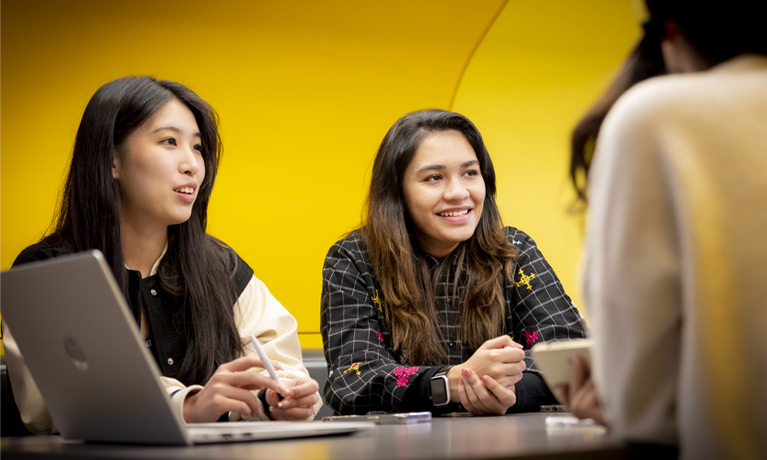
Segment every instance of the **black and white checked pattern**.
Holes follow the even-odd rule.
[[[321,330],[330,376],[324,390],[325,401],[338,413],[365,413],[371,410],[397,412],[415,409],[402,406],[406,390],[419,378],[431,378],[442,366],[420,366],[416,363],[410,363],[398,352],[393,351],[390,331],[383,312],[386,304],[380,285],[370,264],[365,243],[356,231],[332,246],[327,255],[324,266],[321,307]],[[527,336],[538,334],[537,341],[554,341],[585,337],[585,326],[582,317],[566,294],[554,272],[530,237],[516,228],[507,227],[509,241],[521,249],[514,268],[514,282],[506,285],[506,331],[529,352]],[[460,281],[456,295],[452,296],[454,272],[454,265],[438,285],[435,300],[447,360],[444,365],[457,365],[467,360],[476,351],[461,342],[459,320],[464,286]],[[395,375],[395,368],[418,366],[418,370],[405,378]],[[525,361],[529,372],[539,373],[528,356]],[[530,288],[519,280],[524,276],[535,275],[529,281]],[[430,258],[430,265],[437,266],[438,260]],[[428,401],[428,393],[422,396]]]

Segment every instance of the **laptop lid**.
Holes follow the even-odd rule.
[[[64,438],[114,442],[181,444],[190,443],[181,420],[172,410],[156,364],[141,339],[134,320],[102,254],[96,250],[22,265],[2,273],[0,292],[2,303],[2,317],[13,335],[57,427]]]
[[[178,444],[275,439],[349,433],[374,427],[373,423],[361,422],[349,423],[239,422],[187,425],[172,409],[169,398],[160,379],[160,371],[140,336],[139,330],[103,256],[99,251],[90,251],[18,266],[0,275],[2,318],[13,335],[56,425],[63,437],[91,441],[148,444]]]

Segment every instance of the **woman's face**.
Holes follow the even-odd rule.
[[[482,213],[486,190],[476,154],[464,136],[459,131],[451,130],[429,134],[420,144],[412,160],[404,172],[403,187],[406,209],[415,225],[416,238],[421,249],[435,257],[442,258],[454,250],[460,242],[467,240],[473,235]]]
[[[155,113],[126,138],[123,144],[115,151],[113,163],[113,177],[119,184],[121,207],[121,223],[142,231],[183,223],[189,219],[201,184],[205,176],[205,166],[201,151],[201,137],[197,123],[191,111],[177,99],[172,99],[159,108]]]

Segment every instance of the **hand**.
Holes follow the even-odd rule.
[[[561,401],[567,405],[570,412],[575,416],[582,419],[587,418],[591,418],[603,425],[606,425],[605,418],[599,402],[597,392],[593,381],[589,376],[589,370],[584,360],[578,355],[573,363],[571,377],[569,385],[564,385],[559,388],[560,397]]]
[[[473,370],[466,368],[462,370],[462,377],[459,381],[459,387],[458,392],[461,404],[473,415],[504,415],[508,409],[516,403],[516,396],[515,389],[505,387],[489,376],[485,375],[480,378]]]
[[[270,407],[269,409],[271,416],[274,420],[305,420],[315,416],[314,406],[319,400],[318,390],[319,386],[317,382],[310,378],[304,377],[285,383],[291,392],[291,396],[284,396],[282,400],[272,389],[267,389],[265,398]]]
[[[255,417],[259,414],[259,406],[256,395],[250,390],[268,388],[287,396],[292,394],[290,390],[283,387],[269,377],[258,373],[255,368],[263,368],[263,364],[257,357],[245,356],[234,360],[218,367],[202,390],[185,398],[183,409],[184,420],[188,423],[199,422],[215,422],[224,414],[230,412],[238,412],[246,416]]]
[[[524,361],[525,355],[522,345],[514,342],[507,334],[487,341],[480,346],[468,360],[462,364],[453,367],[446,373],[450,382],[451,402],[461,402],[458,395],[459,389],[459,383],[462,371],[467,367],[480,376],[488,376],[507,389],[511,389],[522,377],[522,372],[527,368]]]

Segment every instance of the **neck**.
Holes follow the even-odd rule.
[[[154,229],[138,228],[131,226],[129,222],[121,221],[121,241],[123,257],[128,269],[139,271],[143,279],[149,276],[153,265],[162,253],[167,242],[167,227],[158,227]]]

